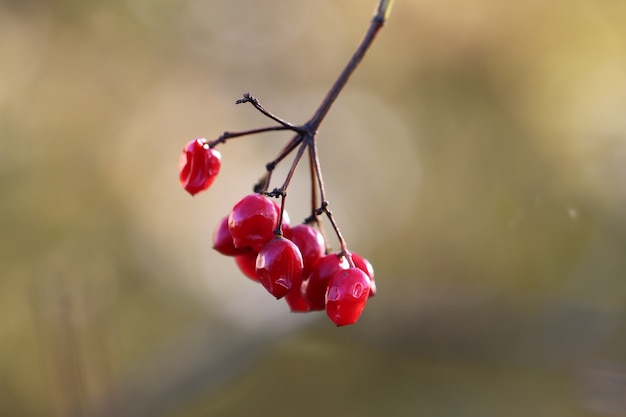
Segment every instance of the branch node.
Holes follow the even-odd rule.
[[[248,92],[246,92],[243,94],[243,98],[239,99],[234,103],[236,104],[240,104],[250,102],[254,104],[258,104],[258,100],[254,97]]]
[[[320,207],[319,208],[315,210],[315,214],[319,216],[325,213],[328,215],[332,215],[332,212],[328,210],[328,208],[329,202],[326,200],[322,202]]]
[[[268,192],[264,192],[263,194],[268,197],[272,197],[276,198],[280,197],[284,198],[287,195],[285,190],[281,188],[274,188],[272,191]]]

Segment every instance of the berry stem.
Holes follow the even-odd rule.
[[[310,179],[311,183],[311,215],[305,219],[304,224],[314,223],[322,235],[325,243],[325,253],[330,253],[331,249],[328,242],[327,236],[322,223],[319,219],[317,212],[319,198],[316,172],[313,152],[312,151],[312,146],[308,146],[309,156]]]
[[[316,171],[314,165],[315,164],[311,146],[309,146],[309,167],[310,171],[311,191],[311,214],[309,218],[304,222],[315,222],[317,226],[320,223],[317,215],[316,210],[318,206],[318,190],[316,180]]]
[[[289,127],[285,126],[272,126],[261,128],[252,129],[244,131],[234,132],[230,132],[226,131],[220,136],[215,140],[208,143],[208,147],[212,148],[221,143],[225,143],[228,139],[250,135],[272,131],[293,130]]]
[[[281,206],[279,216],[277,230],[276,228],[275,234],[282,237],[283,235],[283,230],[282,226],[283,222],[285,207],[286,193],[283,192],[281,195]]]
[[[303,129],[288,122],[271,113],[262,106],[259,101],[248,92],[243,94],[243,98],[236,101],[236,104],[239,104],[248,102],[252,104],[256,109],[269,118],[275,121],[281,125],[285,128],[301,133],[303,132]]]
[[[320,208],[316,209],[316,214],[319,215],[325,213],[329,220],[337,236],[341,249],[341,254],[346,256],[351,267],[355,267],[347,249],[347,244],[336,222],[332,213],[328,208],[329,204],[328,200],[326,198],[326,194],[324,186],[324,182],[322,177],[321,168],[317,151],[317,144],[315,138],[309,144],[311,150],[315,173],[320,193],[320,197],[322,201]]]
[[[299,148],[285,180],[283,184],[280,188],[281,192],[286,194],[286,191],[292,178],[296,168],[300,161],[304,153],[308,146],[309,142],[308,140],[304,140],[304,143],[301,144]]]
[[[296,135],[283,149],[274,160],[266,164],[266,174],[262,180],[262,184],[260,183],[255,186],[255,191],[263,193],[267,192],[270,182],[272,173],[278,164],[293,151],[296,147],[302,143],[303,137],[300,135]],[[257,186],[261,186],[259,190],[257,190]],[[291,169],[296,169],[293,165]]]

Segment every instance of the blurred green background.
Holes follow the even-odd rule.
[[[299,124],[309,118],[369,25],[375,1],[131,0],[90,1],[2,0],[0,8],[0,416],[413,416],[626,416],[626,2],[618,0],[476,1],[397,0],[389,21],[319,131],[320,155],[332,208],[350,247],[373,262],[379,291],[355,326],[336,329],[323,313],[298,315],[239,273],[233,262],[210,250],[212,229],[239,198],[245,195],[289,136],[280,133],[235,140],[222,147],[223,170],[211,190],[192,199],[178,185],[177,168],[181,147],[192,138],[268,125],[250,106],[233,104],[247,90],[279,116]],[[293,181],[287,207],[293,222],[305,218],[309,204],[307,170],[301,168]]]

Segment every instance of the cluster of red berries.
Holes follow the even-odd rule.
[[[353,324],[358,320],[369,298],[376,294],[373,266],[363,257],[345,250],[331,252],[320,229],[315,227],[319,222],[316,216],[309,217],[305,222],[292,227],[285,209],[285,193],[253,193],[242,198],[220,222],[213,235],[213,248],[221,254],[233,257],[238,267],[248,278],[261,283],[266,290],[278,299],[284,298],[293,312],[303,312],[325,310],[329,318],[339,326]],[[181,157],[179,169],[181,186],[192,195],[207,189],[213,182],[221,167],[221,154],[203,138],[188,142]],[[269,196],[282,197],[280,203]]]
[[[293,312],[325,310],[330,319],[339,326],[353,324],[358,320],[367,301],[376,291],[373,268],[367,260],[350,251],[329,208],[317,148],[317,132],[333,103],[362,59],[389,15],[393,0],[378,0],[378,5],[365,35],[342,71],[310,119],[302,124],[296,125],[280,118],[265,109],[255,97],[246,92],[235,104],[248,103],[274,123],[270,126],[235,132],[225,132],[212,142],[200,138],[189,142],[183,150],[179,165],[181,186],[192,195],[209,188],[218,174],[221,166],[221,155],[214,147],[234,138],[278,131],[292,132],[292,138],[273,160],[266,164],[266,172],[254,188],[254,193],[241,199],[220,222],[213,236],[213,248],[222,254],[233,257],[243,273],[254,281],[259,281],[275,298],[284,298]],[[298,165],[308,155],[311,178],[311,213],[302,224],[291,227],[285,208],[285,200],[290,182]],[[268,192],[274,168],[295,151],[295,157],[282,186]],[[327,217],[339,241],[340,250],[334,253],[328,244],[319,217],[323,215]],[[267,197],[280,198],[279,203]]]

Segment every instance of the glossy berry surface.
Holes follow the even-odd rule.
[[[325,298],[326,292],[330,278],[335,272],[349,268],[348,260],[342,256],[334,253],[326,255],[317,261],[305,281],[303,281],[301,290],[304,298],[312,311],[321,310],[325,309]]]
[[[303,261],[299,250],[295,244],[289,240],[283,237],[275,237],[264,246],[259,253],[256,259],[256,274],[260,282],[271,294],[277,298],[282,298],[294,288],[300,285],[302,279]]]
[[[368,260],[353,252],[352,251],[351,255],[353,262],[357,268],[361,269],[370,279],[370,292],[369,297],[375,296],[376,292],[376,285],[374,279],[374,270],[372,264]]]
[[[338,271],[333,274],[329,282],[326,294],[326,312],[328,316],[337,326],[341,326],[353,324],[358,320],[366,304],[370,290],[370,278],[360,269],[356,267]]]
[[[278,222],[278,216],[273,201],[262,195],[258,194],[250,194],[241,199],[233,208],[229,215],[228,222],[229,231],[233,239],[234,246],[237,248],[251,247],[254,251],[260,251],[263,246],[274,237],[274,231]]]
[[[300,250],[303,258],[304,269],[303,273],[306,277],[310,271],[313,265],[324,255],[325,249],[325,243],[322,234],[315,228],[309,225],[303,224],[299,224],[289,229],[285,236],[297,245]]]
[[[254,281],[258,282],[259,279],[256,273],[256,265],[257,253],[249,248],[245,253],[238,255],[234,255],[235,262],[243,274]]]
[[[204,138],[200,138],[189,142],[183,149],[179,162],[179,178],[181,186],[188,192],[193,195],[210,187],[218,174],[221,166],[221,153],[215,149],[210,148]]]
[[[228,216],[225,216],[218,225],[213,234],[213,249],[226,256],[235,256],[250,251],[251,249],[246,247],[240,248],[235,247],[228,225]]]

